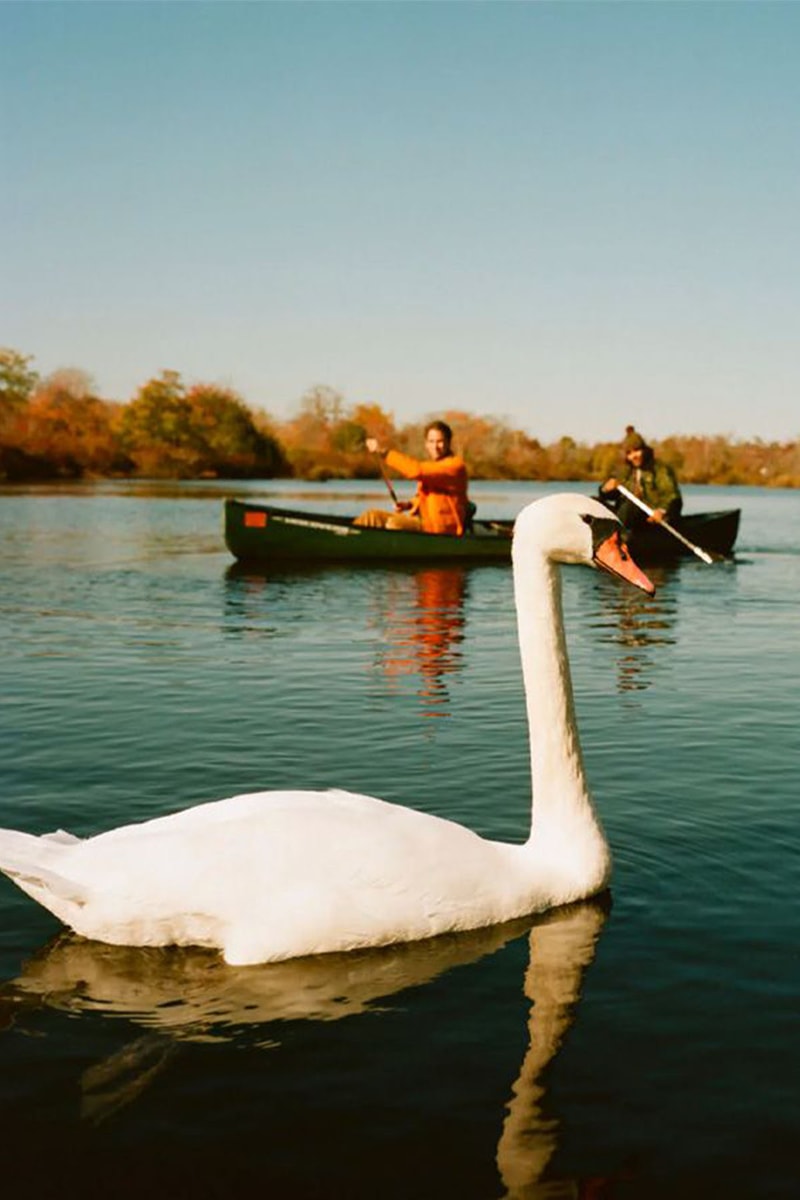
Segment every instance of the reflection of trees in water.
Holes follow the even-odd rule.
[[[80,1078],[82,1119],[94,1124],[114,1117],[122,1108],[134,1103],[161,1072],[169,1069],[183,1042],[208,1043],[226,1041],[252,1049],[268,1050],[279,1044],[281,1022],[336,1020],[365,1013],[391,995],[425,985],[453,968],[467,965],[497,951],[528,930],[529,959],[522,987],[528,1003],[528,1043],[507,1107],[495,1158],[506,1197],[580,1196],[577,1182],[544,1179],[558,1145],[559,1121],[548,1111],[547,1070],[574,1020],[585,970],[591,962],[606,915],[603,901],[584,902],[538,917],[480,930],[369,951],[329,955],[246,968],[231,967],[211,951],[184,948],[148,949],[110,946],[61,933],[26,964],[18,978],[0,988],[1,1028],[22,1025],[30,1014],[46,1007],[74,1016],[91,1015],[128,1019],[146,1032],[83,1072]]]
[[[464,567],[422,568],[412,573],[387,575],[387,589],[380,592],[380,610],[375,613],[373,622],[382,632],[377,661],[386,678],[393,682],[412,677],[418,680],[417,692],[424,716],[446,716],[449,702],[447,678],[460,670],[462,663],[461,643],[464,637],[464,603],[467,575]]]
[[[631,587],[619,587],[603,579],[603,610],[600,623],[601,628],[608,631],[601,639],[611,642],[619,648],[617,656],[617,687],[620,692],[643,690],[650,686],[653,674],[659,669],[659,648],[675,644],[674,628],[677,614],[677,589],[666,586],[679,568],[673,566],[653,567],[647,566],[647,573],[657,589],[653,597]]]

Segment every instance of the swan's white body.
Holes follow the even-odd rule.
[[[519,514],[514,535],[514,581],[531,746],[534,804],[530,838],[521,846],[490,841],[451,821],[369,797],[340,792],[267,792],[234,797],[80,840],[63,833],[39,837],[0,829],[0,867],[24,890],[80,935],[116,945],[194,945],[218,947],[230,964],[246,964],[423,939],[449,931],[475,929],[590,896],[607,885],[611,857],[587,790],[575,721],[560,604],[560,584],[554,560],[592,563],[592,532],[587,520],[606,525],[614,518],[596,502],[571,494],[537,501]]]

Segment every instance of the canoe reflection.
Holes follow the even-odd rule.
[[[449,701],[447,679],[461,669],[465,621],[464,604],[467,587],[467,570],[462,567],[422,568],[412,573],[386,576],[386,592],[381,594],[381,609],[373,614],[372,623],[380,629],[381,634],[377,665],[392,685],[399,686],[406,679],[416,680],[416,693],[420,700],[424,717],[447,716]]]
[[[585,968],[590,964],[605,918],[605,903],[596,901],[564,908],[535,921],[519,921],[478,931],[360,953],[332,955],[249,968],[231,968],[212,952],[188,949],[143,949],[108,946],[63,933],[29,961],[18,978],[3,986],[0,998],[7,1024],[35,1008],[53,1008],[72,1014],[96,1014],[127,1019],[145,1028],[147,1032],[81,1075],[81,1116],[95,1125],[135,1101],[179,1050],[181,1042],[228,1041],[267,1049],[277,1044],[276,1022],[300,1020],[328,1021],[359,1014],[401,991],[426,984],[445,972],[493,953],[528,931],[529,957],[523,990],[531,1005],[527,1020],[529,1044],[512,1091],[497,1149],[497,1166],[507,1197],[549,1196],[551,1183],[541,1182],[558,1143],[558,1121],[547,1113],[545,1072],[574,1020]]]

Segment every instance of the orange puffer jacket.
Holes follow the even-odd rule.
[[[467,490],[468,478],[465,464],[459,456],[451,455],[437,461],[420,462],[395,450],[389,450],[386,456],[386,464],[407,478],[419,480],[412,511],[419,515],[424,530],[430,533],[463,535],[467,508]]]

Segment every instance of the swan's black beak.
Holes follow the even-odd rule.
[[[655,586],[645,573],[635,563],[620,536],[620,531],[617,526],[607,537],[604,532],[594,545],[593,560],[602,569],[625,580],[650,595],[655,595]],[[601,532],[596,528],[606,522],[597,522],[592,533]]]

